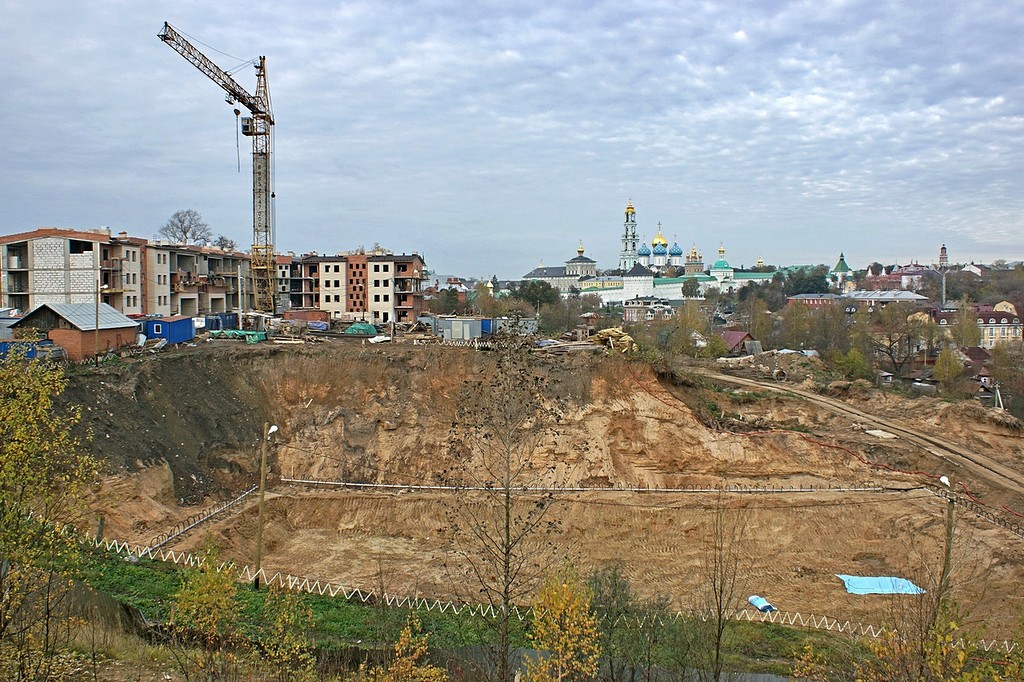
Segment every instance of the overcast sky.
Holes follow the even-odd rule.
[[[253,91],[255,71],[241,62],[266,54],[274,117],[277,250],[330,253],[378,243],[397,252],[420,252],[435,271],[472,276],[519,277],[540,263],[556,265],[575,255],[579,239],[601,268],[616,267],[625,205],[632,199],[642,235],[651,240],[660,221],[668,240],[703,250],[707,262],[722,243],[732,265],[834,263],[842,250],[853,268],[881,262],[934,261],[943,242],[957,261],[1024,258],[1024,0],[729,2],[614,1],[190,2],[0,0],[0,131],[0,233],[46,226],[124,230],[148,238],[178,209],[195,208],[217,233],[251,243],[251,167],[246,138],[241,139],[241,174],[237,170],[235,118],[218,87],[156,37],[165,19],[195,40],[201,50]]]

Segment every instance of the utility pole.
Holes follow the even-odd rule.
[[[95,312],[94,347],[94,364],[97,369],[99,366],[99,340],[100,318],[100,314],[101,292],[109,288],[106,284],[101,286],[99,276],[97,276],[96,285]]]
[[[258,510],[258,521],[256,543],[255,574],[253,585],[257,591],[260,586],[260,577],[262,554],[262,540],[264,521],[264,507],[266,476],[267,458],[270,435],[274,433],[278,427],[265,421],[261,446],[260,480]]]
[[[955,516],[955,507],[956,499],[947,477],[943,476],[940,480],[947,486],[948,490],[946,495],[947,499],[946,529],[945,544],[943,562],[939,585],[939,606],[948,599],[950,576],[952,562]]]

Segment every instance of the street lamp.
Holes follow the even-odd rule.
[[[99,367],[99,327],[101,292],[108,289],[108,285],[100,285],[99,280],[97,280],[97,285],[95,303],[95,318],[94,341],[94,358],[95,366]]]
[[[939,584],[939,604],[948,599],[948,593],[950,589],[950,576],[952,565],[952,560],[955,520],[955,511],[956,497],[948,476],[941,476],[940,481],[947,489],[946,497],[947,501],[946,520],[946,531],[943,561]]]
[[[258,511],[258,520],[256,545],[255,571],[253,584],[255,589],[259,590],[262,553],[262,539],[264,520],[264,508],[267,454],[270,436],[278,430],[278,426],[264,422],[264,431],[261,448],[260,481]]]

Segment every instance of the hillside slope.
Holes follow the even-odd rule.
[[[199,506],[237,494],[257,481],[257,450],[263,420],[276,423],[264,565],[270,569],[364,587],[383,586],[396,593],[466,598],[465,567],[453,564],[450,541],[453,507],[473,503],[472,495],[438,491],[319,490],[278,484],[280,477],[413,485],[438,482],[440,472],[466,464],[454,461],[447,441],[464,383],[487,372],[487,356],[467,350],[329,345],[313,348],[243,347],[217,341],[202,347],[76,377],[67,398],[87,404],[86,419],[110,468],[92,503],[111,536],[144,542]],[[535,452],[536,466],[552,468],[548,484],[603,489],[555,496],[552,540],[574,552],[585,566],[621,560],[643,595],[665,594],[682,608],[699,591],[702,548],[710,536],[711,508],[721,504],[744,529],[743,591],[766,594],[780,608],[881,621],[890,599],[847,596],[832,574],[897,575],[925,580],[941,554],[945,502],[920,487],[921,477],[871,467],[866,461],[884,462],[899,469],[941,471],[940,461],[908,443],[881,440],[799,399],[753,392],[663,385],[645,366],[587,356],[542,360],[554,391],[567,400],[561,425]],[[1021,605],[1019,585],[1024,577],[1024,541],[963,513],[957,536],[967,600],[977,604],[978,613],[1010,623],[1005,606]],[[902,415],[979,438],[1005,462],[1019,462],[1019,431],[933,401],[915,401]],[[230,557],[244,564],[252,555],[256,508],[251,504],[207,526]],[[814,492],[716,494],[629,492],[621,488],[714,487],[825,488]],[[896,399],[861,396],[854,399],[897,412]],[[195,549],[204,536],[194,531],[176,545]],[[887,487],[900,490],[831,492],[829,488]],[[1003,495],[999,502],[1019,506],[1019,500]]]

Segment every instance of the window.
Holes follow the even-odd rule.
[[[383,279],[383,286],[386,287],[390,286],[390,281],[389,279],[385,279],[384,281]]]
[[[156,322],[153,326],[153,333],[156,334],[162,334],[162,324]]]
[[[337,264],[335,264],[333,270],[336,273],[340,272],[340,266]]]
[[[132,273],[131,278],[132,276],[132,284],[137,284],[137,273]]]
[[[389,302],[390,298],[391,297],[387,294],[384,294],[383,297],[383,301],[385,302]]]
[[[94,251],[93,250],[93,243],[91,242],[76,240],[69,240],[69,250],[70,254],[80,254]]]
[[[383,267],[383,272],[389,272],[390,264],[384,264]]]
[[[380,280],[374,280],[373,285],[375,288],[379,288],[380,286]]]
[[[136,262],[137,256],[137,251],[133,250],[130,253],[132,262]]]
[[[340,288],[341,284],[340,280],[334,280],[334,287],[336,288]]]
[[[374,297],[374,302],[380,302],[380,296],[379,294],[375,294]]]
[[[380,264],[374,264],[374,272],[380,272]]]

